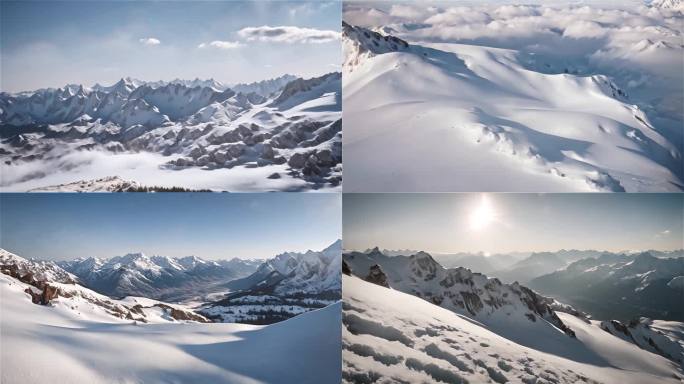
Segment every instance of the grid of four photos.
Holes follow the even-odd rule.
[[[294,384],[483,383],[680,383],[684,381],[684,4],[681,0],[595,0],[291,1],[269,0],[203,1],[0,1],[0,383],[5,384],[70,383],[290,383]]]

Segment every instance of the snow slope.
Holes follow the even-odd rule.
[[[684,323],[658,320],[653,320],[643,317],[624,324],[616,320],[608,321],[604,321],[600,323],[601,328],[606,331],[629,342],[633,343],[641,348],[663,356],[679,364],[684,370]]]
[[[384,256],[377,248],[368,253],[353,252],[344,254],[344,259],[353,274],[368,281],[386,281],[389,287],[414,295],[436,305],[472,319],[488,329],[514,341],[534,348],[557,352],[558,347],[574,337],[574,331],[559,319],[557,312],[560,306],[554,300],[540,295],[520,284],[502,284],[499,280],[462,268],[444,268],[425,252],[419,252],[410,256]],[[582,315],[571,307],[566,306],[562,309]],[[386,275],[379,279],[377,275]]]
[[[145,185],[199,189],[241,191],[339,189],[341,182],[341,73],[330,73],[313,79],[292,79],[286,76],[261,84],[241,86],[244,92],[237,92],[211,80],[180,81],[148,83],[126,78],[109,87],[66,86],[58,89],[44,89],[16,94],[0,93],[0,154],[2,171],[0,190],[23,191],[72,183],[83,184],[85,179],[98,179],[113,175]],[[272,90],[267,97],[251,92],[251,88]]]
[[[73,310],[62,305],[46,306],[32,304],[21,283],[5,275],[0,275],[1,298],[0,329],[2,342],[0,346],[1,382],[9,384],[27,384],[53,382],[89,384],[123,382],[167,383],[172,382],[253,383],[328,383],[339,382],[340,345],[339,335],[340,309],[339,303],[269,327],[234,324],[210,324],[188,323],[144,324],[98,316],[88,308],[83,307]]]
[[[355,277],[343,276],[343,383],[433,382],[458,383],[508,382],[515,383],[635,383],[677,383],[684,379],[684,373],[677,365],[660,356],[643,350],[604,331],[595,323],[590,324],[571,315],[560,313],[561,320],[571,325],[577,335],[577,339],[568,339],[560,345],[562,353],[547,353],[523,346],[486,329],[476,321],[439,307],[417,297],[369,283]]]
[[[623,51],[631,42],[620,41],[601,50],[574,52],[579,44],[593,45],[577,33],[597,24],[583,19],[576,25],[548,25],[558,20],[604,18],[620,26],[609,18],[610,12],[588,7],[503,7],[493,10],[483,6],[441,8],[415,4],[402,14],[398,5],[385,17],[362,4],[359,11],[350,4],[348,14],[359,20],[376,19],[373,30],[345,23],[343,27],[343,93],[345,129],[346,187],[348,191],[677,191],[684,189],[682,110],[675,100],[682,100],[681,55],[681,26],[676,15],[667,19],[634,15],[635,22],[649,25],[648,33],[662,38],[665,43],[645,42],[647,52]],[[550,34],[566,33],[550,46],[545,35],[536,43],[524,33],[526,24]],[[636,86],[639,74],[667,89],[668,100],[657,99],[658,88]],[[619,65],[617,55],[624,62],[634,59],[639,65]]]

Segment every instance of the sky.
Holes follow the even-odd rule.
[[[322,250],[341,237],[341,198],[339,194],[266,193],[246,194],[185,193],[125,194],[0,194],[0,247],[23,257],[51,260],[66,260],[81,257],[110,257],[143,251],[147,256],[156,255],[179,257],[192,255],[207,259],[256,258],[270,258],[287,251]]]
[[[684,248],[684,194],[497,194],[457,193],[453,194],[345,194],[343,200],[343,241],[345,249],[363,250],[377,246],[386,249],[408,249],[439,253],[478,252],[491,253],[555,251],[562,249],[590,249],[619,252],[629,250],[671,250]]]
[[[1,90],[11,92],[30,90],[47,87],[60,87],[68,84],[111,85],[124,76],[149,81],[183,79],[215,79],[226,84],[249,82],[276,77],[286,73],[310,77],[338,70],[341,59],[340,31],[341,1],[322,1],[296,2],[259,0],[255,1],[88,1],[0,1],[0,38]]]

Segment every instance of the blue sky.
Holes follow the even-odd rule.
[[[0,194],[0,247],[24,257],[61,260],[82,257],[108,257],[141,251],[149,255],[180,256],[193,255],[208,259],[239,258],[268,258],[285,251],[321,250],[341,237],[341,196],[337,194],[265,193],[261,194],[159,193],[155,194]]]
[[[152,81],[159,80],[210,78],[229,84],[267,79],[287,73],[308,77],[338,70],[341,59],[339,36],[341,13],[341,1],[286,2],[286,1],[147,1],[141,2],[111,1],[36,1],[0,2],[0,29],[2,76],[2,90],[11,92],[46,87],[58,87],[70,83],[81,83],[89,86],[98,82],[107,86],[126,76]],[[262,28],[267,27],[290,27],[278,30]]]
[[[346,194],[343,199],[344,221],[343,237],[345,249],[364,249],[376,246],[389,249],[408,249],[447,253],[456,252],[478,252],[501,253],[515,251],[553,251],[561,249],[592,249],[613,251],[658,249],[667,250],[684,248],[684,194],[459,194],[452,194]]]

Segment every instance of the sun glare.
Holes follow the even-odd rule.
[[[487,195],[482,194],[478,205],[474,207],[470,214],[470,228],[476,231],[480,231],[486,229],[491,223],[495,221],[496,217],[496,213]]]

